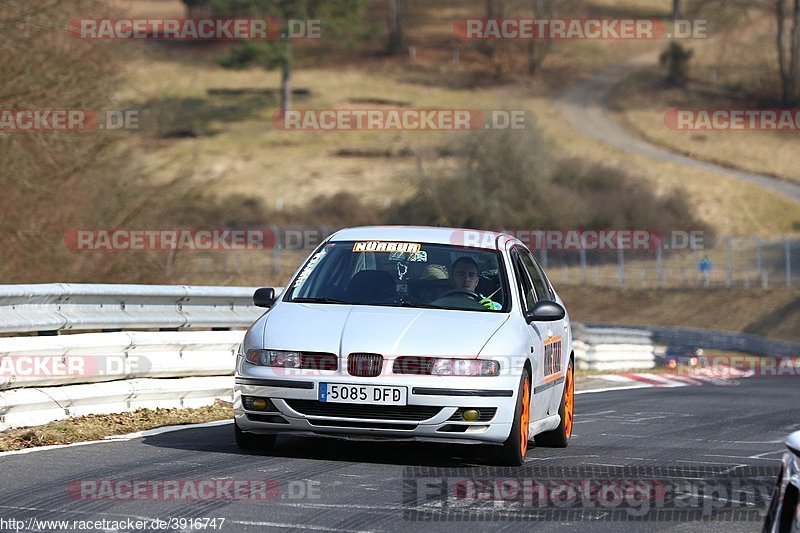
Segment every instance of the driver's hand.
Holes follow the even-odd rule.
[[[487,297],[485,297],[478,301],[481,305],[490,310],[494,310],[494,306],[492,301]]]

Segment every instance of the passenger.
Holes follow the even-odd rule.
[[[477,263],[471,258],[467,256],[462,256],[454,262],[451,269],[452,275],[451,282],[456,289],[466,289],[475,292],[479,281],[479,271]],[[502,305],[479,293],[480,298],[479,303],[489,310],[502,310]]]

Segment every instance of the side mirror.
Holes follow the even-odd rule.
[[[258,307],[269,308],[274,304],[275,300],[275,290],[272,288],[260,288],[255,291],[253,298],[254,305]]]
[[[793,453],[800,458],[800,431],[797,431],[791,434],[790,434],[785,442],[786,447]]]
[[[525,318],[528,323],[535,321],[555,321],[563,319],[566,315],[565,309],[557,303],[552,301],[542,300],[534,304],[533,308],[526,312]]]

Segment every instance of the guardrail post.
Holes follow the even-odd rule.
[[[664,279],[662,251],[661,244],[656,249],[656,285],[659,287],[663,287],[664,283]]]
[[[726,278],[725,283],[726,287],[732,287],[733,269],[733,258],[732,241],[731,237],[726,237],[725,241],[726,245]]]
[[[755,237],[756,245],[756,266],[757,276],[761,278],[762,272],[762,245],[761,240],[757,237]]]
[[[582,282],[585,284],[587,280],[587,273],[586,271],[587,267],[586,256],[586,252],[585,247],[581,246],[579,253],[581,271],[582,273]]]
[[[785,265],[785,284],[788,288],[792,285],[791,256],[791,249],[789,240],[785,237],[784,241]]]

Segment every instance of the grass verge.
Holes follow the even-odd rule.
[[[111,436],[131,433],[165,426],[200,423],[233,418],[232,404],[217,399],[214,405],[200,408],[180,409],[139,409],[133,412],[83,416],[53,422],[40,426],[10,429],[0,433],[0,451],[9,451],[51,445],[56,445],[98,440]]]

